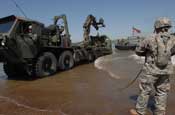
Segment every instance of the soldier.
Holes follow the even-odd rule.
[[[148,102],[148,100],[153,89],[154,87],[155,91],[154,99],[155,101],[155,106],[154,115],[165,115],[167,103],[167,99],[168,93],[170,89],[170,84],[169,77],[172,76],[173,72],[173,66],[171,61],[171,57],[174,53],[174,50],[175,40],[173,37],[168,31],[171,27],[171,21],[167,18],[163,17],[156,20],[154,26],[155,30],[155,34],[153,35],[149,38],[144,40],[140,43],[139,47],[136,48],[136,54],[140,56],[145,56],[145,63],[143,67],[141,76],[140,77],[139,87],[140,89],[140,94],[137,99],[136,108],[137,109],[131,109],[130,112],[131,115],[145,115],[146,113],[146,109]]]
[[[28,33],[32,33],[32,25],[29,25],[28,28]]]
[[[37,34],[33,32],[33,27],[31,23],[28,27],[27,33],[32,40],[36,41],[37,39]]]

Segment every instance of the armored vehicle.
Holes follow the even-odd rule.
[[[145,38],[138,36],[130,36],[132,37],[128,37],[127,39],[118,39],[116,43],[115,44],[115,48],[119,50],[135,50],[136,46],[138,46],[138,45],[140,42],[141,41]]]
[[[16,76],[26,75],[31,76],[37,76],[41,77],[53,74],[58,70],[65,70],[70,69],[77,63],[83,60],[87,60],[91,61],[98,57],[94,55],[96,55],[97,51],[96,47],[81,47],[78,45],[73,45],[71,42],[66,16],[64,15],[56,16],[54,18],[54,23],[47,27],[46,28],[44,24],[34,20],[18,17],[13,15],[6,17],[0,19],[0,61],[3,62],[3,67],[5,72],[9,77]],[[60,20],[64,23],[62,25],[58,24]],[[109,53],[103,53],[103,55],[110,54]]]

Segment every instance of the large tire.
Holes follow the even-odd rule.
[[[94,61],[95,59],[95,54],[94,56],[93,52],[88,52],[88,62],[90,63]]]
[[[77,64],[81,61],[79,52],[77,51],[75,51],[73,55],[73,57],[75,64]]]
[[[74,65],[74,61],[72,52],[68,51],[66,51],[62,52],[62,54],[60,56],[58,65],[59,69],[63,70],[67,70],[72,68]]]
[[[9,78],[18,77],[23,76],[21,75],[25,75],[25,73],[22,67],[16,64],[12,64],[12,63],[5,62],[3,65],[3,67],[4,71]]]
[[[36,65],[35,70],[35,76],[40,77],[48,76],[53,74],[56,73],[57,69],[57,59],[53,53],[49,52],[46,52],[38,58],[35,67]]]

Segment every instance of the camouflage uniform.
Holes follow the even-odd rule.
[[[154,113],[156,115],[165,115],[166,105],[168,93],[170,89],[170,85],[169,78],[173,73],[173,66],[171,61],[171,57],[173,53],[174,53],[172,49],[173,49],[175,42],[175,40],[172,35],[171,35],[167,32],[165,33],[159,33],[154,35],[147,39],[143,40],[140,44],[140,46],[136,48],[136,54],[140,56],[145,56],[145,63],[143,67],[142,74],[140,77],[139,87],[140,89],[140,94],[137,100],[136,109],[136,111],[142,115],[146,114],[145,113],[145,110],[147,106],[149,97],[152,90],[155,88],[155,107],[156,109]]]
[[[175,39],[170,35],[166,33],[166,34],[159,33],[161,34],[153,35],[153,36],[149,38],[144,40],[140,45],[140,46],[136,48],[136,53],[139,55],[145,55],[145,61],[146,61],[143,68],[141,77],[140,78],[140,83],[139,85],[141,92],[139,96],[137,101],[136,108],[139,113],[144,114],[145,112],[150,94],[154,86],[156,91],[155,100],[155,105],[157,112],[158,112],[162,111],[164,114],[166,107],[167,95],[170,89],[169,77],[173,74],[173,67],[171,61],[172,49],[174,45],[175,41]],[[167,43],[164,45],[163,39],[167,39]],[[154,113],[157,115],[165,115],[163,114],[158,114]],[[162,39],[161,37],[167,37]]]

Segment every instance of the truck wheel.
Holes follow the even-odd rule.
[[[9,78],[15,77],[19,77],[19,76],[23,75],[24,71],[23,73],[23,69],[22,72],[19,67],[14,65],[15,64],[7,63],[7,62],[3,64],[3,67],[4,71]],[[21,67],[21,69],[22,69],[22,68]]]
[[[80,57],[79,52],[74,52],[73,57],[75,63],[78,64],[80,61]]]
[[[65,51],[60,55],[59,62],[58,64],[60,65],[58,65],[61,70],[66,70],[70,69],[74,66],[74,62],[73,55],[70,51]]]
[[[36,65],[35,75],[39,77],[42,77],[54,74],[57,70],[57,60],[54,54],[50,52],[46,52],[38,58]]]
[[[93,62],[95,59],[95,57],[92,52],[89,52],[88,55],[88,60],[89,62]]]

